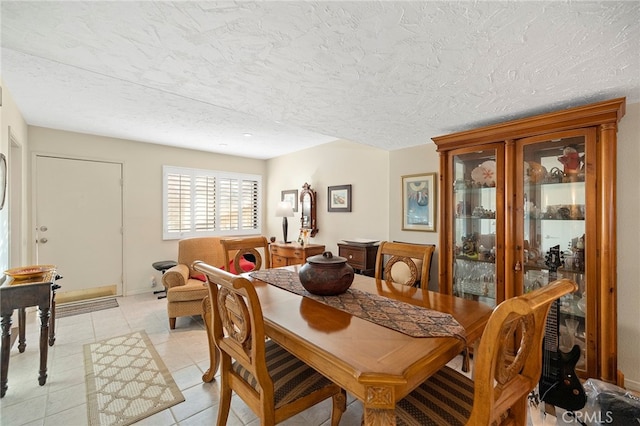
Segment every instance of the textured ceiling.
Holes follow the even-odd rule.
[[[2,47],[1,76],[28,124],[258,158],[269,158],[341,138],[389,150],[429,143],[430,137],[514,118],[626,95],[628,102],[640,102],[640,1],[560,2],[323,1],[239,2],[133,2],[1,1]]]

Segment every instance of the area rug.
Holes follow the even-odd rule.
[[[102,310],[119,307],[119,304],[115,298],[107,298],[103,299],[88,300],[77,302],[61,304],[56,304],[56,318],[60,318]]]
[[[111,338],[99,342],[84,345],[84,353],[89,424],[102,426],[115,425],[122,426],[129,425],[181,402],[186,401],[144,330],[125,335]]]

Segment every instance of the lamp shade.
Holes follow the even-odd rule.
[[[294,215],[292,204],[286,201],[283,201],[278,204],[276,212],[276,217],[293,217]]]

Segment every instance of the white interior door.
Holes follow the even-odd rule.
[[[123,257],[122,212],[122,164],[37,155],[36,160],[36,223],[36,251],[38,264],[56,264],[62,277],[60,293],[83,291],[89,292],[93,289],[116,285],[116,295],[122,295]]]

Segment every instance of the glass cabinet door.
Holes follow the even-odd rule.
[[[496,272],[496,237],[497,185],[499,181],[495,148],[454,155],[452,159],[453,173],[453,218],[452,235],[454,251],[453,258],[453,295],[478,300],[492,306],[496,306],[497,277]]]
[[[522,188],[524,217],[522,221],[523,257],[522,292],[526,293],[547,284],[555,279],[568,278],[579,284],[579,291],[562,298],[559,303],[559,316],[553,317],[557,309],[552,309],[550,316],[557,319],[553,333],[562,352],[569,353],[577,344],[580,355],[575,370],[586,370],[587,348],[589,325],[587,321],[588,272],[590,259],[585,256],[585,250],[595,236],[589,229],[587,220],[589,209],[594,207],[591,193],[587,189],[593,176],[587,174],[585,165],[593,143],[588,131],[560,133],[539,141],[534,138],[522,140],[522,171],[519,184]]]

